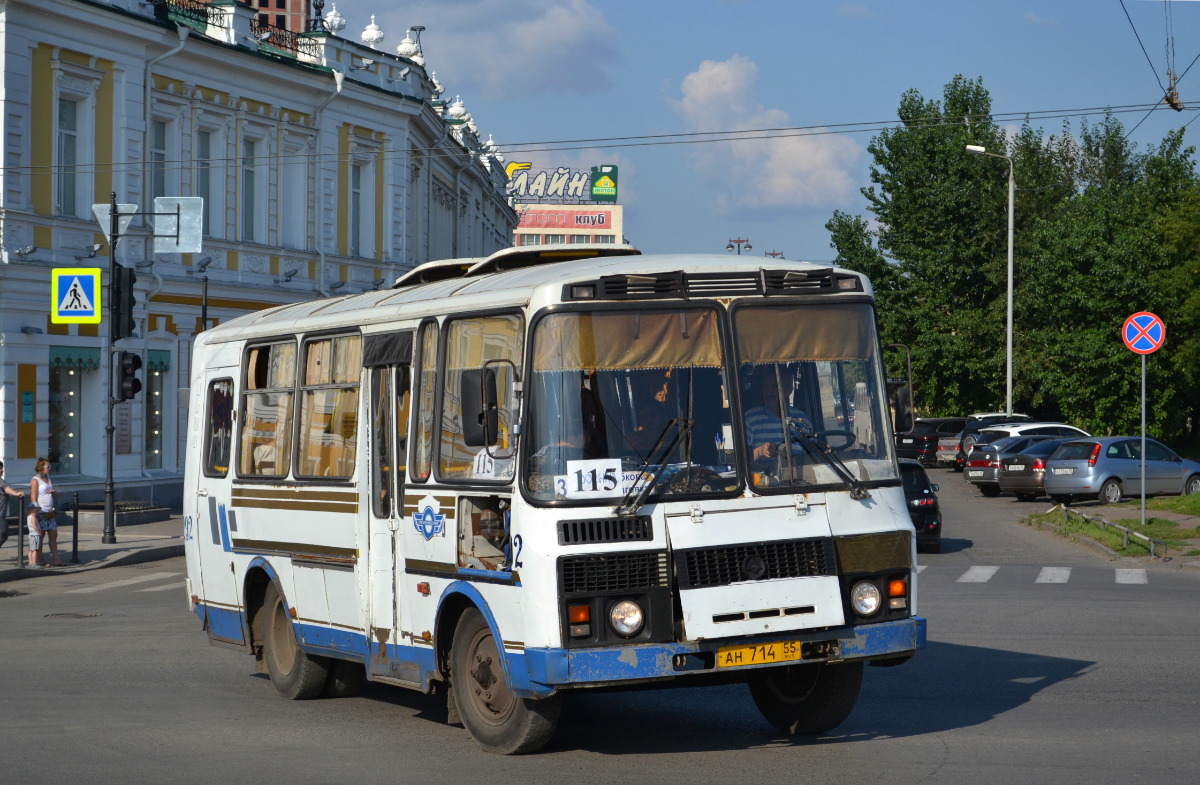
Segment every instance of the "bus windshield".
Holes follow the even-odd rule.
[[[557,499],[618,501],[653,484],[648,498],[675,495],[702,496],[736,491],[739,484],[734,467],[734,434],[731,402],[717,309],[688,307],[675,309],[554,313],[540,320],[534,332],[531,372],[526,382],[531,424],[524,438],[526,486],[532,498],[545,501]]]
[[[733,313],[743,413],[744,446],[751,487],[807,490],[827,486],[848,486],[857,491],[861,483],[896,479],[887,419],[886,392],[871,308],[867,303],[823,303],[802,305],[754,305],[737,308]]]
[[[610,500],[724,494],[738,490],[738,451],[751,488],[787,491],[848,488],[860,497],[864,483],[896,479],[886,415],[886,395],[871,307],[864,302],[739,306],[731,312],[736,351],[733,365],[727,365],[717,309],[694,306],[678,309],[555,313],[540,320],[534,332],[532,372],[528,381],[530,428],[524,439],[526,487],[534,500]],[[728,383],[726,367],[737,368],[736,385]]]

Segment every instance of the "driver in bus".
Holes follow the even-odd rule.
[[[776,378],[775,366],[769,365],[755,370],[751,378],[751,391],[746,400],[754,400],[756,395],[758,403],[747,410],[745,416],[745,431],[752,459],[752,470],[759,472],[768,471],[777,457],[780,444],[784,441],[782,410],[779,398],[779,385]],[[789,399],[787,406],[787,417],[799,421],[805,427],[811,428],[811,422],[807,414],[792,405]],[[784,393],[790,397],[795,388],[795,381],[788,373],[782,372]]]

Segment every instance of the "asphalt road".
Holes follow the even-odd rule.
[[[929,647],[901,668],[868,668],[860,704],[847,722],[828,737],[792,740],[767,727],[741,686],[573,695],[557,735],[542,754],[506,759],[481,752],[460,728],[444,726],[444,702],[398,689],[371,685],[358,698],[300,702],[282,701],[245,655],[209,646],[183,599],[183,559],[5,584],[0,599],[0,656],[4,664],[0,719],[8,743],[0,780],[13,783],[88,782],[157,783],[383,781],[387,782],[756,783],[819,781],[910,783],[1191,783],[1200,758],[1195,738],[1200,694],[1194,676],[1200,619],[1195,606],[1200,574],[1127,562],[1108,562],[1089,549],[1014,523],[1018,513],[1043,506],[980,497],[955,474],[935,470],[946,515],[944,553],[922,556],[920,612],[929,619]]]

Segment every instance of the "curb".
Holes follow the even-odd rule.
[[[0,584],[32,578],[57,575],[75,574],[109,567],[124,566],[163,560],[184,555],[184,545],[180,543],[116,552],[94,561],[50,569],[34,569],[26,567],[0,568]]]
[[[1048,529],[1053,531],[1056,535],[1098,551],[1112,561],[1117,561],[1130,558],[1117,553],[1101,542],[1076,532],[1070,532],[1064,531],[1062,525],[1049,521],[1032,522],[1027,516],[1020,519],[1021,523],[1037,530]],[[1188,561],[1181,561],[1168,565],[1168,563],[1184,557],[1167,555],[1156,557],[1132,557],[1176,569],[1200,570],[1200,561],[1196,560]],[[1102,516],[1091,514],[1086,515],[1067,508],[1068,510],[1087,519],[1094,517],[1103,520],[1110,525],[1116,525]],[[1047,513],[1064,509],[1060,505],[1049,509]]]

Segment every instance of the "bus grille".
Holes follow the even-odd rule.
[[[676,562],[679,573],[680,588],[697,588],[727,585],[738,582],[787,578],[837,575],[833,541],[827,538],[737,545],[726,547],[677,551]]]
[[[648,516],[558,521],[558,541],[560,545],[595,544],[616,542],[649,541],[653,539],[653,532],[651,520]]]
[[[599,299],[652,299],[751,295],[778,295],[828,293],[860,290],[856,278],[849,276],[836,276],[831,268],[821,268],[807,271],[793,270],[756,270],[752,272],[684,273],[679,271],[644,274],[603,276],[597,281]],[[836,283],[835,278],[846,278],[854,283]]]
[[[560,578],[563,595],[612,591],[626,591],[669,586],[668,562],[665,554],[660,552],[640,552],[563,557],[560,561]]]

